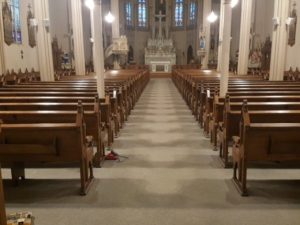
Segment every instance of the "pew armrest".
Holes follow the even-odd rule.
[[[236,136],[234,136],[232,137],[233,141],[233,145],[237,147],[240,145],[240,137]]]
[[[224,125],[224,123],[223,122],[219,122],[218,125],[218,129],[222,131],[223,131]]]

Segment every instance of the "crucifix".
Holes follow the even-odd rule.
[[[155,15],[155,17],[159,19],[159,31],[158,38],[162,38],[162,19],[166,17],[166,15],[162,15],[162,14],[161,10],[158,15]]]

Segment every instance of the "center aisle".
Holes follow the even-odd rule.
[[[78,185],[78,169],[28,169],[28,177],[39,179],[35,181],[26,181],[26,185],[16,188],[6,185],[6,192],[8,212],[19,211],[33,211],[37,225],[135,225],[252,225],[262,224],[266,225],[299,224],[299,199],[289,194],[289,188],[296,192],[292,182],[275,184],[270,181],[265,181],[266,177],[270,179],[284,179],[286,174],[297,178],[299,171],[265,170],[259,169],[251,170],[249,177],[255,184],[255,195],[248,198],[240,197],[231,181],[232,169],[223,169],[218,158],[218,153],[213,151],[208,139],[204,137],[201,130],[175,86],[170,79],[152,79],[149,83],[124,127],[119,138],[114,142],[114,150],[120,154],[129,157],[121,162],[106,161],[103,168],[95,169],[96,180],[88,195],[84,197],[78,196],[76,185]],[[9,177],[9,171],[5,170],[5,176]],[[262,177],[263,181],[254,182]],[[47,179],[42,182],[41,177]]]

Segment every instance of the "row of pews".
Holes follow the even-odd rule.
[[[247,167],[253,162],[281,162],[300,161],[300,156],[299,144],[300,142],[300,82],[295,82],[281,81],[275,82],[267,81],[261,76],[246,75],[242,76],[233,75],[229,77],[229,85],[226,97],[219,96],[220,82],[220,74],[214,71],[186,70],[173,70],[173,80],[185,100],[203,129],[206,136],[209,137],[213,145],[214,149],[219,151],[219,156],[222,161],[225,168],[233,167],[233,180],[240,192],[243,196],[248,195],[247,184]]]
[[[40,81],[40,74],[33,69],[30,72],[27,68],[23,73],[20,69],[17,74],[14,70],[10,71],[6,71],[8,72],[4,75],[0,75],[0,87],[4,85],[12,84],[16,84],[26,82],[36,81]]]
[[[296,69],[294,71],[292,67],[291,66],[289,70],[284,72],[284,80],[289,81],[299,81],[300,79],[300,72],[298,67],[294,68]]]
[[[70,76],[57,82],[41,82],[35,81],[10,85],[3,85],[0,89],[0,162],[3,167],[11,168],[13,182],[17,184],[20,179],[25,179],[25,167],[33,167],[62,166],[76,163],[80,169],[80,193],[83,195],[87,194],[93,180],[93,166],[100,167],[105,157],[105,148],[111,147],[115,137],[119,136],[120,131],[149,80],[149,70],[122,70],[105,72],[105,88],[106,98],[98,98],[96,80],[92,77],[81,79],[76,76]]]

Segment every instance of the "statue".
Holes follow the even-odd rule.
[[[4,40],[7,45],[11,45],[13,42],[14,44],[13,31],[12,14],[11,9],[7,1],[4,1],[2,7],[3,22],[4,34]]]
[[[268,37],[267,37],[265,42],[261,50],[262,56],[262,69],[265,70],[269,70],[270,68],[271,52],[272,48],[272,44],[270,36]]]
[[[54,67],[55,71],[61,70],[63,61],[62,58],[62,57],[64,54],[60,47],[59,49],[58,41],[57,37],[54,37],[52,43],[53,62]]]
[[[31,21],[34,17],[32,12],[31,11],[31,6],[29,3],[28,7],[29,11],[28,10],[27,20],[28,36],[29,42],[29,46],[33,48],[34,46],[35,48],[36,44],[35,29],[34,26],[31,25]]]
[[[203,36],[200,37],[200,42],[199,47],[201,50],[205,50],[205,37]]]
[[[297,21],[297,17],[296,4],[294,1],[293,7],[294,7],[291,12],[289,17],[290,21],[288,33],[288,45],[293,46],[295,45],[296,39],[296,35]]]

